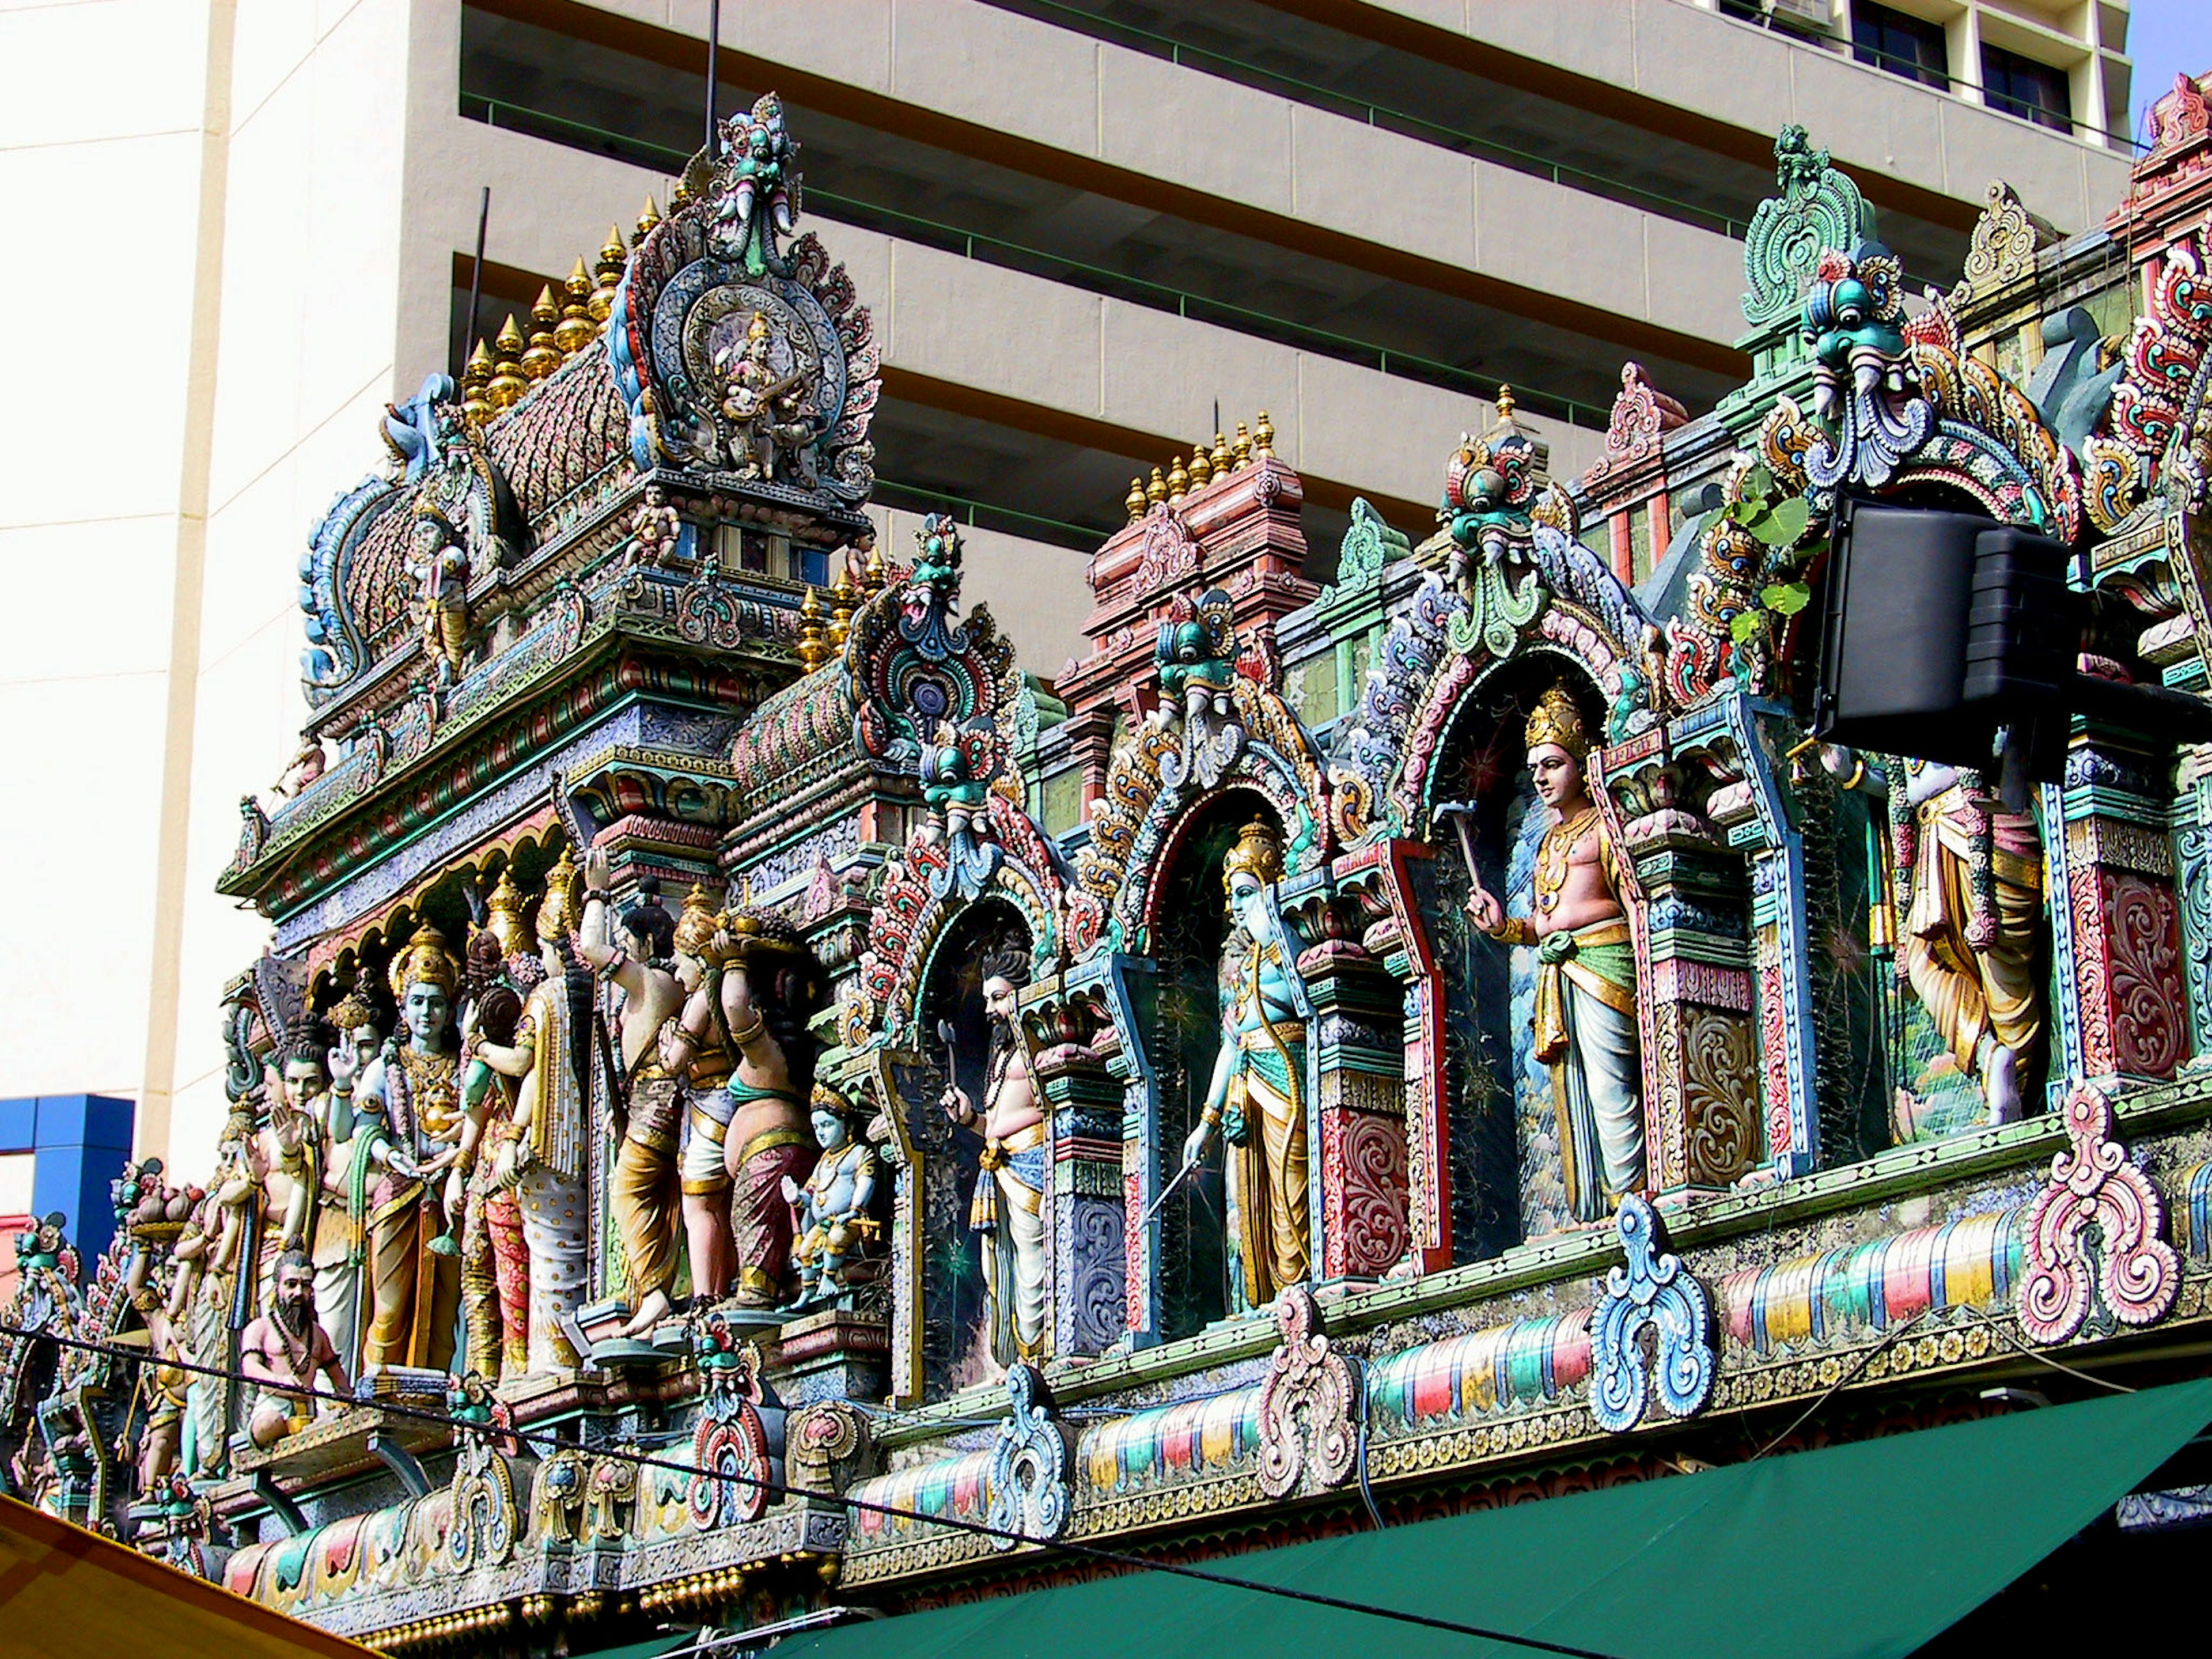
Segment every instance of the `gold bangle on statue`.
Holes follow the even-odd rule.
[[[1209,1105],[1202,1109],[1200,1115],[1202,1122],[1209,1126],[1218,1127],[1222,1120],[1222,1115],[1218,1108]]]
[[[732,1026],[729,1033],[732,1044],[741,1048],[760,1039],[765,1033],[764,1018],[756,1010],[749,1024],[743,1026]]]

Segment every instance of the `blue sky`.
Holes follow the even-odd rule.
[[[2132,136],[2141,139],[2146,129],[2146,118],[2151,104],[2170,89],[2176,73],[2202,74],[2212,69],[2212,0],[2133,0],[2128,45],[2134,64]]]

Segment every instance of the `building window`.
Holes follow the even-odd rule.
[[[1854,59],[1916,82],[1942,88],[1949,83],[1946,36],[1942,27],[1868,0],[1861,0],[1852,7],[1852,46]]]
[[[2058,131],[2071,132],[2072,122],[2069,79],[2066,71],[1986,43],[1983,47],[1984,100],[1990,106]]]

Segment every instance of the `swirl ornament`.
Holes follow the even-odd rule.
[[[2172,1309],[2179,1290],[2179,1259],[2165,1240],[2163,1203],[2149,1178],[2130,1161],[2125,1146],[2112,1137],[2112,1104],[2102,1090],[2083,1083],[2069,1094],[2062,1111],[2069,1147],[2055,1156],[2047,1183],[2031,1207],[2025,1225],[2025,1269],[2014,1297],[2021,1331],[2032,1340],[2047,1346],[2068,1341],[2079,1333],[2098,1303],[2120,1325],[2139,1328],[2155,1322]],[[2093,1224],[2102,1237],[2093,1251],[2086,1236]]]
[[[502,1564],[513,1555],[518,1532],[518,1511],[512,1470],[507,1461],[494,1447],[489,1434],[466,1431],[459,1436],[459,1455],[451,1486],[451,1522],[446,1541],[446,1553],[457,1572]]]
[[[710,1316],[694,1333],[695,1359],[702,1374],[704,1398],[693,1442],[694,1474],[689,1480],[685,1503],[695,1526],[705,1532],[759,1518],[766,1509],[771,1461],[765,1428],[759,1413],[758,1352],[752,1343],[738,1339],[724,1319]]]
[[[1872,217],[1855,182],[1831,167],[1829,152],[1812,147],[1806,128],[1791,123],[1782,128],[1775,145],[1776,173],[1782,196],[1760,202],[1747,230],[1744,259],[1747,290],[1741,300],[1744,317],[1753,327],[1763,329],[1782,325],[1791,317],[1823,250],[1853,246],[1872,230]]]
[[[1352,1420],[1353,1384],[1349,1366],[1319,1329],[1320,1313],[1309,1290],[1294,1285],[1278,1297],[1274,1308],[1282,1338],[1261,1390],[1258,1412],[1261,1442],[1260,1485],[1266,1495],[1279,1499],[1300,1492],[1316,1492],[1341,1486],[1352,1472],[1358,1435]]]
[[[997,1531],[989,1540],[995,1551],[1011,1551],[1021,1540],[1050,1540],[1065,1533],[1072,1510],[1068,1484],[1069,1444],[1060,1426],[1049,1419],[1050,1397],[1040,1372],[1026,1364],[1017,1364],[1007,1372],[1006,1387],[1011,1410],[994,1443],[988,1476],[987,1522]]]
[[[1686,1418],[1701,1411],[1711,1395],[1716,1372],[1708,1294],[1675,1255],[1664,1251],[1665,1237],[1657,1215],[1647,1200],[1633,1194],[1623,1199],[1615,1221],[1626,1264],[1611,1269],[1591,1322],[1592,1356],[1591,1413],[1601,1426],[1612,1432],[1629,1431],[1644,1420],[1650,1393],[1639,1334],[1649,1327],[1656,1336],[1656,1368],[1660,1403],[1672,1418]]]

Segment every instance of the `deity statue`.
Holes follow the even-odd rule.
[[[2025,1083],[2044,1031],[2043,986],[2038,966],[2044,902],[2041,838],[2033,814],[2010,811],[1982,787],[1977,775],[1936,764],[1909,760],[1904,810],[1893,807],[1901,886],[1910,884],[1897,950],[1903,975],[1963,1074],[1980,1079],[1992,1123],[2013,1122],[2022,1114]]]
[[[1547,810],[1547,827],[1536,853],[1533,916],[1508,917],[1498,898],[1475,879],[1466,908],[1475,927],[1503,944],[1535,947],[1538,978],[1534,1019],[1535,1057],[1548,1066],[1569,1208],[1577,1222],[1592,1223],[1607,1219],[1623,1196],[1643,1189],[1647,1169],[1632,948],[1628,919],[1621,902],[1615,851],[1589,793],[1583,765],[1591,745],[1578,708],[1565,686],[1555,686],[1539,699],[1526,726],[1527,757],[1537,796]]]
[[[809,1118],[816,1043],[805,1024],[816,1008],[817,969],[794,927],[774,914],[741,906],[726,914],[717,940],[718,1018],[738,1061],[726,1085],[732,1111],[723,1153],[731,1187],[731,1221],[736,1271],[734,1292],[740,1307],[770,1309],[781,1304],[790,1294],[793,1214],[781,1188],[786,1178],[799,1180],[810,1174],[818,1156]]]
[[[1291,951],[1267,892],[1284,871],[1280,836],[1271,824],[1258,818],[1246,827],[1224,860],[1224,884],[1237,927],[1224,953],[1222,1044],[1199,1120],[1184,1145],[1184,1164],[1194,1164],[1217,1131],[1227,1140],[1227,1231],[1232,1245],[1232,1306],[1245,1312],[1267,1305],[1285,1289],[1306,1280],[1310,1267],[1308,1137],[1306,1116],[1307,1032],[1303,988],[1296,977]]]
[[[586,1283],[586,1153],[593,1059],[594,976],[576,956],[574,939],[575,867],[566,847],[548,873],[536,924],[545,979],[531,992],[510,1046],[472,1034],[473,1055],[520,1085],[514,1110],[514,1137],[498,1152],[496,1180],[513,1182],[520,1207],[529,1270],[528,1368],[535,1372],[575,1365],[578,1358],[562,1324],[581,1304]]]
[[[673,568],[680,541],[681,520],[675,508],[668,503],[665,489],[658,483],[648,484],[631,520],[632,556],[635,562],[654,568]]]
[[[258,1389],[247,1417],[248,1434],[255,1446],[264,1449],[307,1426],[318,1411],[314,1391],[343,1395],[349,1389],[348,1379],[331,1338],[314,1317],[314,1269],[304,1252],[289,1249],[279,1257],[276,1268],[274,1292],[267,1310],[247,1325],[240,1340],[240,1370]]]
[[[833,1299],[855,1280],[852,1269],[864,1255],[878,1224],[869,1213],[878,1179],[878,1161],[873,1148],[853,1135],[850,1102],[829,1086],[817,1083],[813,1091],[811,1121],[820,1155],[804,1187],[788,1174],[781,1181],[783,1200],[794,1207],[797,1239],[791,1251],[799,1283],[797,1308]]]
[[[358,1138],[352,1088],[382,1047],[374,1012],[357,994],[349,994],[327,1012],[337,1038],[322,1060],[326,1088],[313,1103],[320,1111],[324,1136],[323,1190],[306,1243],[315,1270],[317,1316],[350,1372],[360,1365],[361,1319],[368,1255],[367,1220],[369,1189],[379,1167],[367,1152],[371,1137]]]
[[[730,445],[732,466],[743,477],[773,480],[777,475],[780,457],[796,453],[810,434],[802,406],[808,376],[806,363],[795,354],[792,370],[779,375],[770,361],[773,331],[766,313],[756,310],[749,322],[742,349],[721,351],[715,364],[726,380],[721,410],[732,428]]]
[[[677,1083],[678,1109],[688,1120],[689,1137],[682,1150],[678,1174],[694,1298],[712,1303],[727,1293],[735,1269],[725,1149],[732,1103],[726,1085],[735,1062],[724,1033],[718,984],[708,963],[719,928],[715,911],[703,889],[695,884],[686,898],[673,935],[674,972],[685,998],[680,1014],[665,1022],[657,1038],[662,1070]]]
[[[142,1370],[140,1382],[146,1412],[145,1425],[140,1435],[137,1474],[141,1496],[153,1492],[179,1465],[192,1375],[184,1366],[196,1363],[160,1291],[145,1280],[144,1269],[151,1258],[143,1250],[133,1262],[129,1296],[146,1329],[154,1363]]]
[[[469,556],[461,532],[425,495],[417,503],[409,537],[408,567],[422,585],[422,626],[426,659],[434,665],[437,683],[447,685],[459,678],[465,661],[469,611],[466,590],[471,574]]]
[[[460,1215],[460,1253],[465,1362],[471,1370],[488,1376],[520,1376],[528,1367],[530,1258],[512,1172],[502,1175],[502,1156],[516,1138],[514,1081],[493,1068],[477,1049],[482,1043],[513,1044],[523,1014],[524,999],[542,980],[544,969],[534,956],[505,954],[500,935],[486,927],[471,936],[465,969],[461,1098],[466,1116],[458,1157],[447,1179],[447,1212]]]
[[[613,1169],[610,1206],[628,1268],[632,1313],[619,1334],[627,1339],[641,1336],[672,1313],[680,1218],[681,1189],[678,1161],[684,1114],[678,1081],[661,1063],[658,1034],[683,1008],[685,992],[674,970],[675,921],[658,901],[658,884],[649,877],[641,883],[641,898],[621,917],[622,944],[616,943],[611,889],[611,861],[604,848],[586,851],[584,865],[586,892],[578,949],[582,959],[623,993],[617,1028],[622,1075],[614,1092],[624,1109],[623,1139]]]
[[[981,989],[991,1033],[981,1109],[957,1085],[945,1089],[941,1103],[955,1124],[980,1130],[985,1139],[970,1213],[970,1228],[982,1236],[987,1327],[993,1358],[1002,1367],[1040,1359],[1045,1345],[1048,1282],[1043,1200],[1048,1150],[1043,1107],[1030,1072],[1030,1055],[1015,1012],[1019,992],[1030,980],[1028,954],[1011,949],[985,960]]]
[[[424,923],[394,957],[388,973],[406,1040],[394,1036],[363,1073],[355,1088],[355,1109],[373,1120],[362,1152],[382,1167],[382,1176],[367,1199],[371,1317],[363,1348],[365,1376],[393,1366],[445,1370],[451,1361],[459,1299],[459,1246],[452,1237],[436,1179],[457,1161],[465,1116],[459,1095],[459,1048],[450,1041],[450,1009],[458,982],[458,968],[438,929]]]

